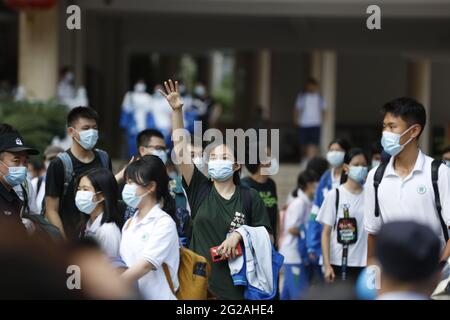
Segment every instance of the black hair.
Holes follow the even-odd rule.
[[[113,222],[121,229],[123,225],[123,217],[120,215],[118,207],[119,191],[116,179],[110,170],[103,168],[96,168],[89,170],[79,176],[76,183],[75,192],[77,191],[80,182],[83,177],[88,178],[96,192],[101,192],[103,196],[104,200],[103,202],[104,208],[101,224]],[[83,215],[87,222],[88,215]]]
[[[381,155],[383,149],[380,142],[378,141],[373,143],[372,144],[370,149],[371,151],[371,156],[373,156],[375,154],[379,154]]]
[[[98,123],[98,119],[99,119],[97,112],[93,109],[89,107],[85,106],[78,106],[80,107],[76,107],[69,112],[67,116],[67,126],[69,127],[73,127],[74,123],[77,121],[81,118],[89,119],[94,120]]]
[[[327,160],[322,157],[315,157],[311,159],[307,164],[306,170],[310,170],[313,171],[320,177],[328,170],[329,166],[329,164]]]
[[[366,153],[363,149],[359,148],[352,148],[352,149],[348,151],[345,155],[344,160],[344,164],[349,164],[353,158],[359,155],[363,155],[366,160],[367,163],[369,163],[369,159]],[[341,177],[341,184],[342,184],[346,182],[348,178],[348,176],[343,170],[343,173]]]
[[[12,133],[18,134],[18,132],[15,128],[10,125],[6,123],[0,123],[0,135],[2,135]]]
[[[150,141],[152,137],[156,137],[160,138],[164,140],[164,136],[163,135],[159,130],[153,129],[146,129],[142,131],[137,135],[136,144],[138,148],[142,146],[146,146],[149,141]]]
[[[426,123],[426,111],[423,105],[416,100],[412,98],[405,97],[401,97],[393,100],[387,103],[382,107],[382,111],[384,116],[388,113],[392,114],[395,117],[399,117],[408,124],[409,127],[415,124],[419,124],[421,127],[421,131],[416,139],[418,139],[422,133],[425,127]]]
[[[304,191],[309,183],[313,183],[318,181],[319,177],[316,172],[315,172],[311,170],[305,170],[298,175],[297,182],[297,187],[292,193],[293,198],[298,196],[298,189],[300,189]]]
[[[159,157],[152,155],[147,155],[130,164],[125,171],[125,181],[130,180],[141,186],[148,186],[153,180],[156,184],[156,197],[157,201],[163,200],[163,206],[162,210],[169,214],[178,226],[178,221],[176,217],[176,212],[175,202],[169,191],[169,178],[167,174],[165,165]]]
[[[450,145],[446,147],[442,150],[442,154],[444,154],[450,152]]]
[[[336,143],[337,144],[343,149],[346,154],[351,148],[351,144],[345,139],[341,138],[336,138],[330,142],[328,148],[332,147],[330,146]]]
[[[318,85],[318,81],[314,78],[313,77],[309,77],[307,80],[306,84],[309,85],[316,85],[316,86]]]

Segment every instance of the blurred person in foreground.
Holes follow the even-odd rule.
[[[381,268],[381,285],[378,294],[378,300],[428,300],[439,282],[441,275],[440,253],[441,245],[439,237],[432,231],[430,227],[410,221],[393,222],[383,225],[376,239],[375,246],[375,256],[377,263]]]

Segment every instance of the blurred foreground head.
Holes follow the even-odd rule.
[[[96,245],[87,242],[72,244],[67,247],[47,241],[45,237],[33,236],[28,235],[22,225],[14,221],[0,217],[0,275],[0,300],[9,299],[40,299],[44,300],[55,299],[126,299],[135,298],[134,292],[121,281],[118,270],[113,268],[109,260]],[[79,270],[79,279],[76,278],[74,270]]]
[[[441,268],[440,263],[441,241],[437,236],[429,227],[410,221],[403,221],[384,224],[376,238],[375,247],[375,255],[381,267],[381,285],[380,294],[391,292],[405,292],[422,294],[426,296],[430,296],[440,279]]]

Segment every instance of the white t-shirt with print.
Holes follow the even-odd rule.
[[[138,280],[139,290],[145,300],[177,300],[171,289],[166,278],[162,265],[165,263],[168,267],[175,289],[179,288],[178,273],[180,258],[179,240],[175,222],[168,214],[161,209],[159,205],[155,205],[140,222],[138,218],[139,211],[136,212],[134,216],[127,221],[122,232],[122,239],[120,247],[120,254],[122,259],[129,268],[143,260],[148,262],[153,265],[156,269],[150,271]]]
[[[342,184],[339,188],[339,207],[337,217],[336,214],[336,190],[330,191],[326,196],[317,216],[317,221],[323,224],[326,224],[332,227],[330,243],[330,261],[331,265],[342,266],[342,253],[343,245],[337,242],[337,230],[335,229],[335,225],[339,219],[344,217],[343,209],[344,205],[348,206],[351,219],[352,218],[356,218],[358,236],[356,244],[349,245],[348,256],[348,266],[355,267],[362,267],[366,266],[367,254],[367,232],[364,227],[364,194],[353,194]]]

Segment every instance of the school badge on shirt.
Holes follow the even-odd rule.
[[[417,186],[417,193],[422,195],[426,193],[427,191],[427,189],[425,185],[421,185]]]
[[[141,237],[141,240],[145,242],[146,241],[149,239],[149,234],[147,233],[143,233]]]

